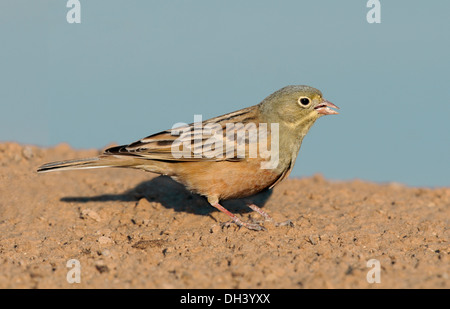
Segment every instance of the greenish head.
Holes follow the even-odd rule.
[[[323,98],[322,93],[318,90],[312,87],[303,85],[286,86],[267,97],[258,105],[260,112],[262,122],[274,124],[277,123],[279,128],[278,139],[279,145],[278,149],[279,153],[279,162],[278,166],[279,172],[284,172],[286,168],[290,169],[295,163],[296,158],[304,137],[316,120],[323,115],[338,114],[333,108],[339,108]]]
[[[295,127],[308,124],[312,124],[316,120],[323,115],[336,114],[339,113],[330,108],[339,108],[323,98],[322,94],[318,89],[304,85],[293,85],[291,86],[287,86],[271,94],[260,103],[260,110],[264,118],[269,122],[275,122],[284,123],[291,127]]]

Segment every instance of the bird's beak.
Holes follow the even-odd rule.
[[[328,115],[335,114],[339,114],[338,112],[330,108],[340,109],[338,107],[332,103],[326,100],[324,100],[314,108],[319,114]]]

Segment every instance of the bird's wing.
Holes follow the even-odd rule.
[[[167,130],[149,136],[128,145],[124,145],[110,148],[106,150],[103,155],[135,156],[141,159],[168,161],[239,161],[249,157],[249,155],[254,154],[254,149],[259,152],[258,141],[258,133],[259,127],[257,106],[254,106],[203,121],[202,123],[194,123],[180,127]],[[260,143],[264,140],[260,138]]]

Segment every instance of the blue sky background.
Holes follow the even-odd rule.
[[[368,24],[366,0],[340,1],[329,0],[309,1],[191,1],[93,1],[81,0],[81,24],[68,24],[66,0],[17,1],[0,1],[0,140],[48,146],[66,142],[76,148],[102,148],[111,143],[128,143],[155,132],[169,128],[176,122],[193,122],[193,114],[202,114],[205,119],[259,103],[266,96],[285,85],[306,84],[320,89],[326,98],[341,108],[340,115],[320,118],[305,139],[292,176],[299,177],[320,173],[329,179],[344,180],[356,178],[380,182],[396,181],[415,186],[450,186],[450,89],[449,84],[450,58],[450,1],[381,1],[381,24]]]

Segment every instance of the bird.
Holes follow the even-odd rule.
[[[320,90],[306,85],[290,85],[273,92],[258,104],[206,120],[178,126],[151,135],[129,144],[107,148],[102,154],[97,157],[53,162],[42,165],[37,169],[38,173],[53,171],[111,167],[124,168],[133,168],[168,176],[182,184],[190,191],[205,197],[209,204],[231,218],[231,222],[251,230],[266,230],[263,226],[257,223],[243,221],[237,216],[222,206],[221,202],[230,199],[247,198],[265,190],[271,190],[289,176],[295,164],[303,139],[317,119],[325,115],[337,114],[338,107],[324,98]],[[267,213],[254,204],[247,205],[268,220],[273,220]]]

